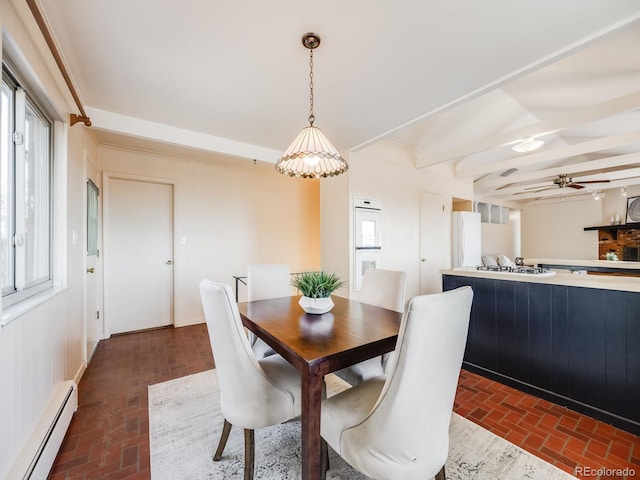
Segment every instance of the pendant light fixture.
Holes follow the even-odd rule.
[[[315,117],[313,113],[314,100],[313,91],[313,50],[320,45],[320,37],[314,33],[306,33],[302,38],[302,43],[310,52],[310,103],[309,126],[305,127],[291,144],[276,164],[276,170],[281,173],[292,177],[311,178],[321,178],[339,175],[348,169],[347,163],[318,127],[314,126]]]

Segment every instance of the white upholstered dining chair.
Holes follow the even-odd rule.
[[[242,324],[232,291],[228,285],[202,280],[200,284],[201,297],[219,383],[221,413],[224,418],[224,425],[219,444],[213,458],[216,462],[221,458],[232,424],[244,428],[245,444],[245,461],[244,480],[253,479],[254,463],[254,429],[261,428],[279,424],[299,416],[301,408],[301,382],[299,372],[279,355],[273,355],[263,359],[257,360],[250,346]]]
[[[364,273],[361,288],[358,299],[361,302],[399,312],[404,312],[404,301],[406,277],[406,273],[401,271],[369,268]],[[356,385],[365,380],[384,374],[385,367],[392,353],[373,358],[335,372],[338,376],[352,385]]]
[[[290,282],[290,269],[288,264],[252,264],[247,266],[247,292],[249,301],[290,296],[292,295],[292,288]],[[259,359],[275,354],[275,351],[266,343],[249,331],[249,339],[256,357]]]
[[[390,363],[386,377],[375,377],[323,401],[321,416],[321,434],[324,440],[352,466],[367,476],[379,480],[401,479],[406,480],[445,479],[444,466],[448,455],[449,441],[449,424],[466,342],[473,294],[470,286],[442,293],[415,297],[410,302],[401,324],[395,354]]]

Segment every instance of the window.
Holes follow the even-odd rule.
[[[488,204],[481,202],[477,202],[476,205],[476,211],[481,214],[481,222],[485,223],[489,222],[490,208],[489,204]]]
[[[474,211],[481,214],[481,222],[485,223],[504,224],[509,224],[509,208],[482,202],[474,202]]]
[[[20,83],[18,78],[3,65],[0,129],[1,161],[0,172],[0,230],[3,303],[9,304],[49,287],[52,282],[51,242],[52,154],[52,122]]]

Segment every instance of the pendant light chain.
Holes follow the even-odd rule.
[[[313,49],[310,49],[310,60],[309,64],[310,68],[310,72],[309,76],[310,80],[310,110],[309,121],[312,127],[315,119],[313,112],[314,97],[313,94]]]

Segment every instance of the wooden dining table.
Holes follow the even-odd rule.
[[[315,480],[321,478],[321,441],[320,430],[323,377],[332,372],[391,351],[395,348],[402,314],[397,312],[336,296],[332,297],[335,306],[330,312],[320,315],[306,314],[298,303],[298,296],[238,303],[238,307],[244,326],[263,340],[297,369],[301,376],[302,476],[303,480]]]

